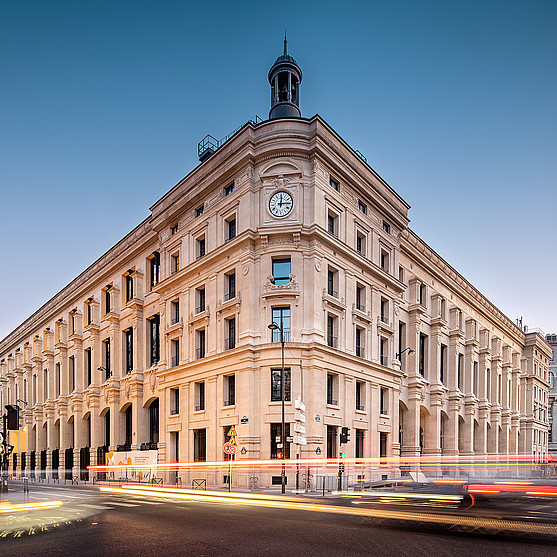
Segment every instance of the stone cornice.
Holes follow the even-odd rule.
[[[524,334],[511,319],[504,314],[486,298],[470,283],[452,267],[409,228],[402,231],[400,244],[401,250],[416,262],[425,264],[430,272],[435,275],[436,279],[448,287],[458,296],[463,298],[480,313],[488,316],[493,320],[520,344],[524,344],[525,338]]]

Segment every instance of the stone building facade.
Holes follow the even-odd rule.
[[[306,404],[306,433],[296,439],[307,444],[286,444],[286,456],[338,457],[340,427],[350,428],[350,441],[343,449],[348,457],[439,455],[547,454],[548,441],[547,391],[550,347],[538,333],[525,334],[408,227],[408,204],[318,115],[308,119],[297,116],[301,71],[286,51],[272,67],[272,119],[259,123],[249,122],[225,142],[202,154],[203,162],[151,207],[149,217],[0,342],[0,394],[2,405],[20,401],[26,437],[12,464],[15,469],[55,475],[64,468],[75,477],[86,464],[103,462],[106,451],[157,449],[159,462],[225,459],[223,444],[231,424],[238,430],[238,459],[280,458],[281,388],[280,382],[281,350],[280,333],[267,327],[274,322],[283,327],[285,347],[286,434],[293,435],[296,398]]]

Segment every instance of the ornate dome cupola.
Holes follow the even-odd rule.
[[[279,56],[269,71],[268,77],[271,88],[271,108],[269,114],[269,119],[300,117],[301,113],[299,107],[299,90],[302,79],[302,72],[294,59],[287,54],[287,40],[285,34],[283,55]]]

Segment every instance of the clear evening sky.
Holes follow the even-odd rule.
[[[284,28],[288,28],[289,50],[302,68],[301,107],[305,117],[319,113],[410,204],[411,228],[507,315],[550,333],[557,330],[555,226],[557,159],[557,3],[551,0],[389,1],[169,1],[5,0],[0,8],[0,194],[2,257],[0,280],[0,339],[11,331],[148,215],[148,208],[197,164],[197,144],[208,132],[219,139],[255,115],[267,118],[269,106],[267,71],[281,51]]]

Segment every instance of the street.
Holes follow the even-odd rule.
[[[42,555],[190,555],[194,556],[275,555],[331,556],[348,555],[410,556],[421,555],[452,556],[456,554],[502,556],[555,555],[555,538],[537,539],[521,536],[503,537],[475,532],[468,533],[430,526],[399,524],[367,517],[268,507],[253,507],[247,504],[152,498],[139,495],[105,494],[92,487],[81,488],[45,485],[32,485],[29,501],[49,498],[63,501],[62,507],[42,514],[33,526],[26,525],[24,517],[11,518],[10,526],[1,532],[3,550],[13,556]],[[2,517],[0,521],[5,526],[8,518]]]

